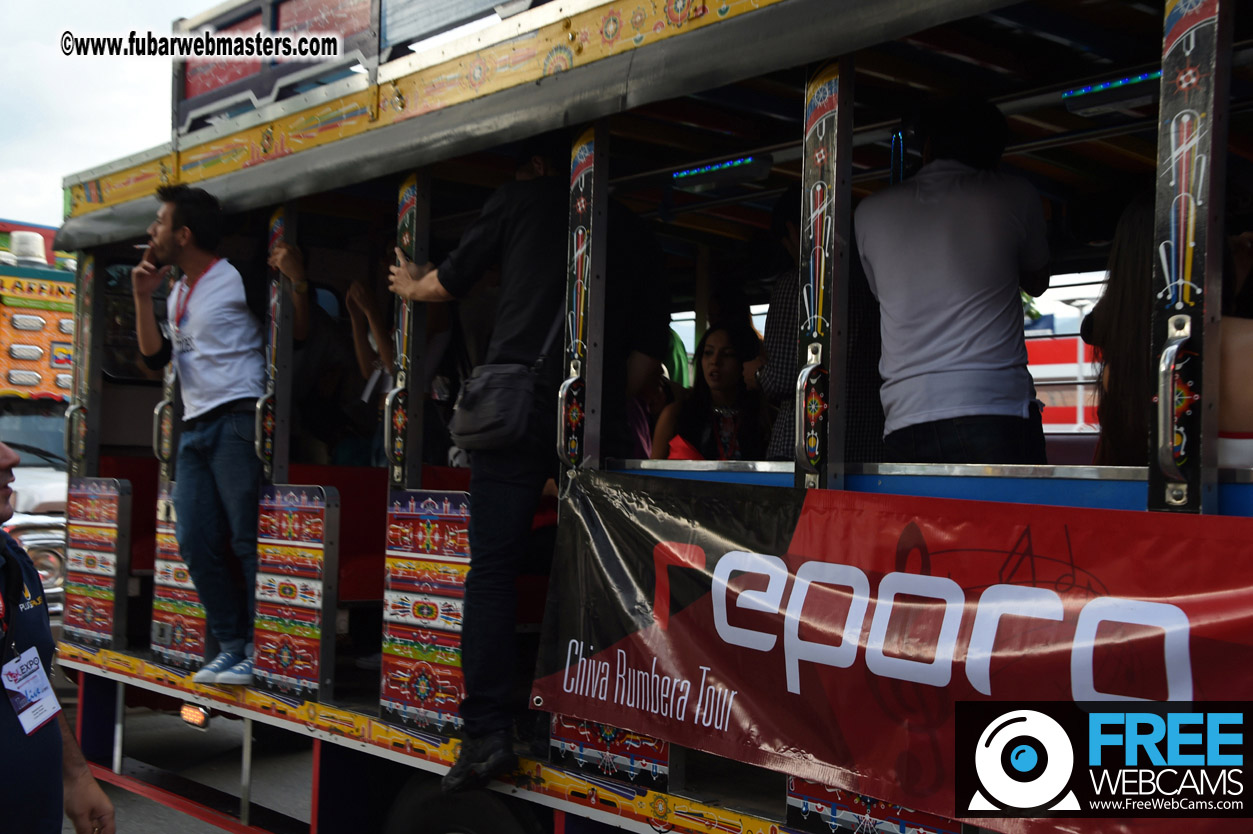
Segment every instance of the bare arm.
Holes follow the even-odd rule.
[[[374,329],[367,313],[368,303],[365,299],[366,291],[360,283],[354,282],[349,288],[346,294],[346,305],[348,309],[352,331],[354,351],[361,375],[365,380],[370,377],[379,359],[379,355],[369,343],[368,335]],[[376,343],[381,344],[376,337]]]
[[[379,355],[384,368],[390,371],[395,365],[395,344],[388,325],[384,320],[384,315],[375,305],[366,309],[366,316],[370,331],[378,348]]]
[[[306,279],[302,254],[298,248],[284,242],[278,242],[267,258],[267,264],[287,277],[292,282],[293,337],[295,341],[302,341],[307,338],[310,327],[310,307],[308,295],[308,283]]]
[[[114,810],[112,804],[91,773],[74,734],[65,717],[65,712],[61,711],[58,716],[62,737],[63,777],[65,813],[73,825],[77,834],[115,834]]]
[[[676,402],[666,406],[659,416],[654,431],[651,459],[663,460],[668,458],[670,442],[677,430],[677,425],[680,407],[680,403]]]
[[[301,343],[308,337],[310,326],[310,305],[307,284],[303,288],[293,287],[292,299],[293,303],[293,339]]]
[[[352,331],[354,352],[360,373],[363,379],[368,379],[372,373],[378,358],[368,341],[368,325],[363,314],[351,313],[350,320]]]
[[[439,280],[438,271],[429,263],[422,267],[407,259],[401,249],[396,248],[397,258],[401,264],[390,267],[389,284],[391,290],[404,300],[424,302],[444,302],[454,300],[454,296],[446,290]]]
[[[132,288],[136,317],[136,331],[140,353],[146,356],[154,356],[162,349],[162,337],[158,327],[153,306],[152,295],[169,274],[169,267],[157,269],[150,248],[141,261],[131,272]]]

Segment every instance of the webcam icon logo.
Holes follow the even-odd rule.
[[[1007,712],[988,723],[980,736],[975,753],[975,770],[980,786],[971,799],[967,810],[1018,813],[1026,811],[1080,811],[1080,805],[1069,785],[1073,776],[1074,754],[1070,740],[1062,726],[1051,717],[1035,710],[1021,709]]]

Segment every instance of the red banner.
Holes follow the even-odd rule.
[[[550,711],[610,724],[925,812],[955,818],[954,769],[971,766],[954,760],[954,704],[959,701],[1124,700],[1247,700],[1253,693],[1253,589],[1242,563],[1253,527],[1250,520],[707,484],[581,472],[566,498],[535,692]],[[979,820],[1003,832],[1175,830],[1179,820]],[[1188,820],[1189,831],[1208,830],[1209,820]]]

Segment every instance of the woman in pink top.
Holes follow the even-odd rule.
[[[760,397],[746,388],[743,367],[760,353],[760,340],[750,327],[739,324],[715,324],[709,328],[697,346],[695,355],[698,371],[692,390],[687,397],[666,407],[658,418],[652,446],[652,457],[658,459],[715,460],[764,460],[768,430]]]

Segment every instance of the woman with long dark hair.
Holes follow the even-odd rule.
[[[760,397],[747,389],[742,366],[760,353],[760,340],[750,328],[737,324],[716,324],[710,327],[697,345],[695,359],[698,366],[693,387],[687,397],[666,407],[658,418],[652,446],[652,457],[658,459],[763,460],[766,450],[767,431]]]
[[[1142,466],[1147,464],[1149,452],[1149,416],[1153,375],[1150,333],[1154,195],[1149,191],[1139,195],[1129,204],[1120,217],[1112,244],[1108,266],[1109,276],[1104,294],[1083,323],[1083,339],[1096,347],[1101,369],[1097,411],[1101,430],[1094,462],[1098,465]]]
[[[1156,374],[1151,338],[1154,212],[1154,194],[1148,191],[1137,196],[1124,211],[1117,226],[1110,253],[1107,289],[1082,326],[1083,339],[1096,347],[1101,368],[1098,401],[1100,436],[1094,462],[1098,465],[1143,466],[1149,462],[1151,444],[1149,420]],[[1221,327],[1219,438],[1219,461],[1226,466],[1253,466],[1253,388],[1241,377],[1253,346],[1253,322],[1243,302],[1246,281],[1253,261],[1253,233],[1231,237],[1224,272],[1224,305]]]

